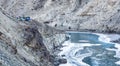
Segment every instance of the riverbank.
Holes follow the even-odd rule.
[[[70,40],[66,41],[63,43],[63,45],[64,47],[60,49],[62,50],[64,50],[59,53],[59,55],[63,56],[64,54],[64,57],[62,57],[67,59],[67,63],[66,64],[62,64],[58,66],[74,66],[76,63],[76,66],[82,65],[83,66],[90,66],[84,62],[83,63],[83,59],[87,57],[92,55],[93,52],[86,52],[86,49],[84,50],[85,47],[89,47],[96,46],[96,47],[102,45],[100,44],[91,44],[87,41],[83,41],[85,42],[81,44],[82,43],[71,43],[71,42]],[[113,41],[120,39],[120,35],[118,34],[106,34],[94,33],[86,32],[88,33],[85,32],[81,32],[83,33],[90,34],[94,34],[99,36],[98,40],[106,43],[111,43],[115,44],[115,48],[117,49],[112,49],[110,48],[102,49],[108,52],[108,51],[111,52],[109,50],[115,51],[116,53],[117,54],[113,57],[115,57],[119,58],[120,52],[119,54],[120,50],[119,47],[120,49],[120,44],[118,43],[113,43]],[[79,57],[78,55],[76,59],[76,52],[77,52],[80,54]],[[84,53],[82,54],[79,53],[82,53],[77,51],[80,51],[81,49],[83,53],[84,52],[85,50],[85,55]],[[116,61],[118,62],[115,62],[115,64],[119,64],[120,61]],[[74,33],[78,33],[76,32],[71,32]],[[70,59],[71,58],[73,59]]]

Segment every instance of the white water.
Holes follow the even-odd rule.
[[[60,52],[59,55],[62,56],[60,55],[65,55],[64,59],[65,57],[67,59],[67,63],[66,64],[62,64],[58,66],[90,66],[90,65],[82,61],[84,58],[92,55],[93,52],[94,54],[94,52],[87,50],[89,52],[82,53],[78,53],[81,51],[79,50],[84,50],[84,47],[96,46],[100,46],[102,44],[97,43],[99,44],[93,44],[86,40],[80,40],[78,41],[82,43],[71,43],[71,42],[70,40],[66,41],[63,43],[63,45],[64,47],[60,49],[64,50]],[[98,34],[94,33],[94,34],[99,35],[99,41],[107,42],[108,43],[112,43],[110,41],[119,39],[120,37],[120,35],[114,34],[108,35],[102,34]],[[119,57],[120,55],[120,44],[114,43],[116,48],[117,48],[119,49],[115,49],[105,48],[108,50],[116,51],[116,55],[113,57]],[[120,64],[120,61],[118,61],[114,63],[119,64]],[[98,65],[91,65],[94,66],[100,66]],[[100,64],[96,62],[95,62],[93,63]]]

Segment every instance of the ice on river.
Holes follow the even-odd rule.
[[[120,59],[119,55],[120,57],[120,44],[109,42],[115,40],[116,40],[120,38],[120,35],[114,34],[105,34],[89,33],[67,33],[70,35],[70,39],[64,42],[63,45],[64,47],[60,49],[62,50],[64,50],[59,53],[60,56],[65,55],[65,56],[63,57],[67,59],[67,63],[65,64],[61,64],[58,66],[114,66],[112,65],[116,66],[120,66],[120,65],[117,64],[120,64],[119,57]]]

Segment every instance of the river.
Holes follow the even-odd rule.
[[[64,47],[60,49],[62,50],[59,54],[61,57],[62,55],[64,59],[65,58],[67,59],[67,63],[66,64],[62,64],[58,66],[120,66],[120,44],[110,42],[110,38],[104,36],[106,35],[102,34],[91,33],[79,32],[67,32],[68,33],[66,33],[68,37],[69,35],[69,39],[64,42],[63,45]],[[110,37],[115,38],[115,36],[113,35]],[[120,39],[120,36],[119,37]]]

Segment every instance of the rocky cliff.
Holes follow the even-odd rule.
[[[54,66],[55,53],[53,52],[57,52],[56,48],[54,48],[61,45],[59,44],[65,40],[65,35],[63,34],[58,34],[61,33],[64,31],[54,29],[54,28],[48,26],[37,22],[38,21],[32,20],[28,22],[24,21],[14,21],[14,19],[7,17],[8,15],[6,17],[6,13],[0,12],[0,61],[1,65],[10,66]],[[58,40],[57,37],[62,38]]]
[[[15,0],[1,0],[0,3],[0,5],[6,12],[15,17],[19,16],[23,16],[23,15],[32,17],[32,19],[34,19],[42,23],[46,23],[46,21],[48,25],[59,29],[68,30],[74,30],[87,31],[85,30],[100,32],[115,32],[120,33],[119,23],[120,9],[120,1],[118,0]]]
[[[12,66],[54,66],[54,57],[57,52],[58,46],[62,45],[61,44],[65,39],[65,35],[61,33],[67,30],[82,31],[102,32],[113,33],[120,33],[120,18],[119,20],[120,14],[120,1],[118,0],[0,0],[0,59],[1,57],[0,62],[1,65]],[[32,20],[28,21],[30,22],[24,21],[20,21],[16,18],[20,16],[30,16]]]

